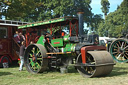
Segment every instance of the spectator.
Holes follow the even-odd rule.
[[[24,58],[25,45],[25,44],[24,40],[21,44],[20,51],[19,55],[21,63],[19,69],[19,71],[22,71],[23,70]]]
[[[14,38],[18,36],[18,31],[16,31],[14,35]]]
[[[21,31],[19,34],[20,38],[20,42],[26,41],[25,40],[25,39],[24,35],[22,35]]]
[[[18,33],[14,35],[14,38],[18,44],[22,43],[20,41],[20,37],[19,33]]]

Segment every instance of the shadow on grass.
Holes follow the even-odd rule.
[[[9,66],[9,68],[15,68],[20,66],[18,65],[13,65]]]
[[[128,73],[128,68],[120,67],[114,67],[111,73],[109,74],[111,75],[107,75],[110,77],[122,75],[127,75]]]
[[[0,72],[0,76],[3,76],[12,74],[13,73],[7,72]]]
[[[68,73],[78,73],[78,72],[74,66],[70,66],[69,68],[68,66]]]
[[[11,65],[8,67],[11,68],[19,67],[19,65],[17,61],[13,61]]]
[[[73,66],[69,66],[67,69],[68,72],[66,73],[78,73],[75,67]],[[52,68],[47,70],[46,69],[45,73],[53,72],[57,72],[61,73],[59,67],[58,69]]]
[[[127,75],[128,73],[128,68],[122,67],[114,67],[112,71],[109,75],[106,76],[108,77],[112,77],[116,76]],[[69,67],[68,69],[68,73],[78,73],[78,72],[75,67],[71,66],[73,67]],[[102,77],[104,77],[103,75]],[[100,75],[100,77],[101,77],[101,76]]]
[[[16,62],[14,62],[8,65],[10,66],[7,68],[12,68],[19,67],[18,63]],[[3,68],[3,66],[0,66],[0,68]]]

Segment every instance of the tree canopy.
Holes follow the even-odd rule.
[[[72,16],[72,15],[76,16],[77,14],[77,10],[80,6],[83,10],[84,8],[85,15],[84,19],[87,23],[89,20],[90,15],[91,17],[91,5],[90,7],[91,0],[2,0],[1,2],[0,0],[0,4],[3,4],[4,5],[3,9],[0,10],[2,10],[2,14],[0,14],[1,15],[5,16],[6,19],[16,20],[27,21],[33,22],[36,21],[45,20],[55,18],[66,16]],[[0,9],[2,6],[3,5],[0,5]]]
[[[87,25],[91,31],[96,31],[101,36],[120,37],[126,34],[127,31],[128,33],[128,0],[123,0],[123,1],[120,6],[117,7],[117,10],[108,14],[110,6],[110,4],[108,0],[101,0],[102,9],[101,7],[101,9],[105,16],[105,19],[103,19],[101,14],[94,14],[91,12],[92,8],[91,8],[90,4],[92,0],[0,0],[0,18],[1,20],[2,16],[5,16],[5,19],[22,21],[29,22],[33,22],[46,20],[50,19],[57,18],[65,16],[77,16],[77,13],[78,9],[83,9],[84,13],[84,21]]]
[[[109,12],[110,4],[108,0],[101,0],[101,7],[102,5],[101,9],[104,14],[105,18],[106,17],[108,12]]]
[[[114,12],[108,14],[105,20],[105,22],[104,20],[101,24],[100,22],[99,28],[99,30],[98,28],[100,36],[105,36],[116,37],[120,37],[126,35],[127,32],[128,34],[128,0],[124,0],[121,4],[122,5],[118,6],[117,10]]]

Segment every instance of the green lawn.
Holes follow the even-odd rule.
[[[109,75],[105,77],[88,78],[83,78],[77,71],[76,72],[74,68],[70,69],[69,68],[69,73],[63,74],[62,74],[58,72],[48,72],[47,74],[47,72],[40,74],[31,74],[26,71],[24,67],[24,71],[20,72],[18,70],[19,67],[5,68],[0,68],[0,85],[128,85],[128,63],[120,64],[122,63],[117,63],[114,67],[114,68],[110,75]]]

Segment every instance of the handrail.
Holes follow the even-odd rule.
[[[28,22],[15,21],[11,20],[4,20],[0,19],[0,24],[3,25],[9,25],[14,26],[18,26],[26,24],[28,24]]]
[[[20,46],[14,38],[12,38],[12,47],[13,45],[12,49],[13,55],[15,59],[18,59],[19,57]]]
[[[12,40],[13,48],[14,52],[19,52],[20,50],[20,46],[14,38],[12,38],[13,42]]]
[[[12,38],[16,45],[20,48],[20,46],[14,38]]]

